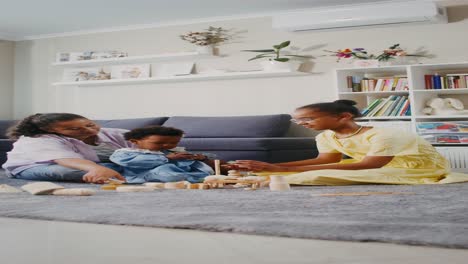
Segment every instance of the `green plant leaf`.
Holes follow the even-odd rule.
[[[290,60],[289,58],[276,58],[273,60],[281,62],[286,62]]]
[[[282,55],[285,56],[293,57],[306,58],[315,58],[313,56],[309,55]]]
[[[273,49],[264,49],[262,50],[243,50],[241,51],[252,52],[275,52],[275,50]]]
[[[261,54],[259,55],[258,55],[248,60],[249,61],[250,61],[263,58],[272,57],[272,56],[265,54]]]
[[[290,45],[290,41],[289,40],[284,42],[283,41],[280,45],[279,43],[280,50],[282,48],[284,48]]]

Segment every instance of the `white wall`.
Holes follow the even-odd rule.
[[[256,18],[205,24],[201,24],[64,37],[18,42],[16,48],[15,118],[19,118],[35,112],[60,111],[76,112],[92,118],[115,118],[178,115],[205,115],[209,116],[290,113],[295,107],[314,102],[333,100],[335,96],[333,73],[333,68],[338,67],[333,57],[318,57],[324,53],[323,49],[334,50],[344,48],[364,47],[373,52],[377,52],[395,43],[399,43],[411,52],[423,47],[436,57],[420,61],[430,63],[464,61],[468,60],[467,46],[468,40],[468,8],[455,8],[450,9],[451,20],[450,24],[422,25],[348,30],[344,31],[290,33],[272,30],[270,18]],[[140,85],[87,87],[78,88],[68,87],[52,87],[51,83],[60,79],[62,69],[49,66],[58,52],[112,49],[126,51],[131,55],[141,55],[194,50],[193,46],[179,39],[178,35],[190,31],[205,29],[210,25],[248,31],[233,43],[221,46],[221,53],[227,55],[218,59],[200,62],[200,66],[234,70],[258,68],[256,62],[247,62],[252,53],[240,52],[244,49],[268,48],[284,40],[291,40],[293,45],[307,50],[307,54],[316,55],[315,65],[310,76],[260,79],[202,81],[186,83],[161,83]]]
[[[0,40],[0,119],[11,119],[13,116],[13,105],[12,103],[14,87],[13,77],[14,73],[14,42]]]

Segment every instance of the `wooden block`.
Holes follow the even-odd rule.
[[[199,189],[205,189],[203,190],[210,189],[210,185],[208,184],[202,183],[204,184],[199,184]]]
[[[154,188],[146,186],[118,186],[116,189],[117,192],[150,192],[154,190]]]
[[[58,189],[53,191],[52,193],[53,195],[70,196],[90,196],[96,193],[95,192],[95,191],[91,189],[87,188],[72,188],[68,189]]]
[[[187,189],[199,189],[199,185],[201,184],[194,183],[196,184],[191,184],[187,186]]]
[[[125,183],[124,181],[112,178],[110,179],[108,179],[106,183],[114,185],[121,185]]]
[[[159,182],[147,182],[143,184],[144,186],[151,187],[155,189],[164,189],[165,183]]]
[[[40,195],[51,194],[54,190],[63,189],[64,189],[64,187],[51,182],[33,182],[35,183],[30,183],[22,186],[21,189],[22,189],[34,195]]]
[[[22,192],[21,190],[6,184],[0,184],[0,193],[18,193]]]
[[[100,189],[103,190],[116,190],[117,186],[118,187],[122,185],[106,184],[108,185],[102,185]]]
[[[167,189],[185,189],[186,187],[185,182],[181,181],[182,182],[169,182],[165,183],[164,188]]]

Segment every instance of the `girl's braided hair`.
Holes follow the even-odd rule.
[[[15,140],[22,136],[33,137],[44,134],[52,134],[45,129],[52,127],[55,122],[68,121],[78,119],[87,119],[84,117],[76,114],[66,113],[44,113],[46,114],[36,113],[38,114],[31,115],[18,122],[17,124],[9,128],[7,132],[7,136],[11,139]]]
[[[361,115],[359,109],[355,107],[356,103],[355,101],[349,100],[335,100],[337,101],[311,104],[307,105],[297,108],[297,110],[308,109],[312,110],[316,110],[320,112],[323,112],[332,114],[337,115],[343,113],[349,113],[353,114],[354,117],[360,117]]]

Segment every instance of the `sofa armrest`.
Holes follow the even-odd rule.
[[[5,164],[7,156],[6,153],[9,152],[13,147],[13,142],[12,140],[4,139],[0,139],[0,167],[4,162]]]

